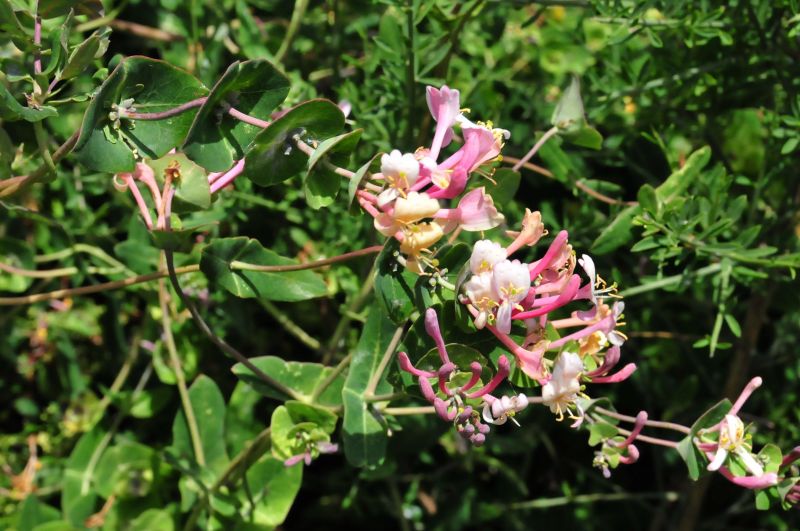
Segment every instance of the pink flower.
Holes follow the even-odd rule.
[[[485,193],[485,188],[481,187],[473,190],[462,197],[456,209],[441,209],[433,216],[440,219],[447,219],[449,222],[444,232],[449,232],[457,225],[467,231],[482,231],[494,228],[504,221],[504,216],[498,212],[491,197]]]
[[[447,146],[452,139],[453,135],[452,127],[460,113],[460,95],[458,90],[451,89],[445,85],[441,89],[437,89],[431,86],[427,87],[426,97],[429,109],[437,124],[429,155],[434,161],[438,158],[441,148]]]

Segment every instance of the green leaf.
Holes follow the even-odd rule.
[[[321,162],[326,157],[333,165],[341,167],[348,165],[352,153],[359,141],[363,130],[359,129],[326,140],[320,143],[308,160],[308,171],[304,180],[304,190],[307,203],[311,208],[316,209],[328,206],[334,202],[340,188],[341,177]]]
[[[254,503],[254,509],[252,515],[252,523],[258,526],[265,526],[270,529],[279,526],[286,518],[293,504],[302,483],[303,466],[285,467],[283,462],[267,454],[248,469],[246,474],[247,484]]]
[[[94,466],[90,466],[99,456],[94,455],[106,433],[97,427],[81,436],[66,462],[62,483],[61,498],[61,506],[65,519],[74,525],[83,528],[84,520],[95,512],[95,504],[97,496],[92,487],[92,480],[95,470]]]
[[[369,178],[371,173],[376,173],[380,171],[380,160],[383,153],[376,153],[369,161],[363,165],[356,171],[354,176],[350,181],[348,187],[348,207],[351,213],[359,213],[360,209],[356,201],[356,196],[357,192],[363,183]]]
[[[13,38],[26,41],[30,38],[17,17],[10,0],[0,0],[0,34],[5,34]]]
[[[270,250],[266,249],[256,240],[243,237],[216,239],[203,249],[200,265],[201,270],[211,280],[217,282],[236,296],[246,298],[258,297],[270,300],[287,301],[299,301],[319,297],[327,294],[327,286],[317,274],[309,270],[286,272],[259,272],[231,268],[232,262],[237,261],[253,264],[270,266],[296,264],[298,262],[280,256]]]
[[[91,18],[99,17],[103,12],[104,8],[101,0],[40,0],[38,3],[38,12],[44,19],[58,17],[66,15],[70,10],[74,10],[76,15],[87,15]]]
[[[551,118],[551,125],[557,127],[561,130],[574,133],[581,129],[585,123],[585,117],[584,108],[580,92],[580,83],[577,77],[573,76],[569,85],[562,95],[557,105]]]
[[[251,363],[275,380],[294,391],[305,399],[310,399],[314,391],[332,372],[333,368],[316,363],[286,361],[281,358],[273,356],[249,358]],[[279,400],[286,400],[290,398],[266,384],[242,364],[238,363],[232,367],[233,374],[265,396]],[[316,403],[333,406],[341,404],[341,391],[345,378],[340,374],[320,396]]]
[[[728,399],[723,399],[707,411],[691,426],[689,434],[678,443],[677,449],[687,466],[688,472],[691,479],[696,481],[704,470],[705,456],[698,450],[693,441],[696,436],[698,431],[713,426],[721,421],[733,405]]]
[[[17,508],[18,514],[17,528],[21,530],[32,530],[37,526],[48,522],[57,521],[61,518],[61,513],[55,508],[40,501],[36,495],[29,495],[21,502]]]
[[[0,116],[3,120],[12,121],[24,120],[30,122],[37,122],[58,115],[57,111],[54,107],[48,106],[42,106],[37,108],[21,105],[2,83],[0,83]]]
[[[588,442],[590,446],[594,446],[607,439],[614,437],[619,433],[617,427],[610,424],[599,422],[590,425],[589,428],[590,436]]]
[[[633,235],[632,231],[634,218],[641,213],[641,208],[637,205],[628,207],[621,211],[610,224],[606,226],[597,238],[592,245],[593,252],[600,255],[608,253],[627,243],[632,239]]]
[[[58,74],[57,78],[61,80],[67,80],[77,76],[82,73],[93,60],[107,48],[111,31],[109,27],[102,31],[96,31],[80,44],[74,48],[62,70]]]
[[[658,198],[654,187],[648,184],[644,184],[639,190],[637,195],[637,199],[641,207],[646,211],[658,217],[659,207]]]
[[[521,180],[521,174],[509,168],[498,168],[492,176],[494,182],[480,183],[484,187],[487,194],[491,196],[495,205],[499,208],[513,200],[519,188]]]
[[[95,491],[106,499],[113,495],[119,498],[123,498],[131,496],[143,496],[147,494],[153,477],[154,461],[156,457],[155,452],[147,446],[131,441],[123,441],[123,442],[105,451],[96,469]]]
[[[344,451],[348,461],[352,466],[373,468],[381,464],[384,459],[388,439],[386,428],[370,409],[364,398],[369,382],[378,368],[395,332],[395,327],[378,308],[374,308],[369,315],[355,350],[342,394],[344,407],[343,434]],[[391,391],[391,387],[385,379],[385,375],[381,375],[374,393],[379,394]]]
[[[408,271],[397,261],[396,254],[399,250],[399,243],[393,238],[388,241],[376,260],[377,268],[375,280],[376,297],[383,307],[386,314],[396,325],[405,321],[415,309],[415,287],[419,276]]]
[[[674,172],[660,185],[656,189],[658,200],[662,203],[668,203],[684,192],[688,188],[691,183],[695,181],[700,172],[707,164],[710,159],[711,153],[710,147],[706,146],[697,150],[690,155],[682,168]]]
[[[126,527],[127,531],[148,531],[152,530],[167,531],[173,531],[175,527],[172,517],[166,510],[160,509],[147,509],[138,516]]]
[[[21,240],[9,238],[0,238],[0,261],[5,265],[21,269],[31,270],[37,268],[33,258],[33,252],[30,245]],[[23,292],[29,288],[33,279],[29,277],[13,274],[3,271],[0,275],[0,291],[12,292],[17,293]]]
[[[229,460],[225,444],[225,422],[226,408],[223,396],[216,384],[208,376],[200,375],[189,389],[189,398],[195,417],[205,460],[206,466],[215,472],[220,473],[225,467]],[[179,455],[193,456],[196,458],[184,412],[181,408],[175,417],[172,428],[173,440],[172,447],[176,449]]]
[[[202,83],[190,74],[165,62],[143,57],[131,57],[122,61],[106,80],[94,96],[85,113],[76,150],[81,161],[93,170],[108,172],[131,172],[134,168],[136,154],[154,159],[162,157],[182,142],[197,111],[193,109],[162,120],[121,120],[119,129],[115,129],[109,117],[113,103],[118,105],[125,100],[133,97],[135,112],[142,113],[162,112],[205,95],[207,90]]]
[[[255,138],[246,158],[245,173],[254,183],[263,186],[273,185],[284,181],[297,174],[306,166],[307,156],[295,144],[293,137],[298,134],[302,141],[310,142],[327,138],[338,133],[344,126],[344,115],[336,104],[328,100],[317,99],[304,102],[292,108],[262,131]]]
[[[213,88],[207,100],[198,112],[191,126],[182,149],[192,160],[210,171],[224,171],[230,168],[235,161],[244,157],[252,141],[261,131],[260,127],[246,123],[230,116],[226,111],[227,105],[243,113],[262,120],[268,120],[270,114],[285,98],[289,90],[289,82],[285,75],[268,61],[260,59],[233,63],[226,71]]]
[[[563,133],[562,136],[569,142],[575,145],[595,150],[598,150],[602,148],[603,138],[601,134],[594,128],[588,125],[584,125],[577,130]]]
[[[172,210],[176,213],[188,212],[208,209],[211,203],[210,188],[206,172],[182,153],[167,154],[167,155],[157,160],[149,160],[145,161],[153,170],[156,178],[162,186],[168,172],[174,177],[172,181],[176,192]]]

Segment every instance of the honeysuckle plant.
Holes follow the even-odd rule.
[[[719,474],[735,486],[754,491],[757,508],[800,503],[799,448],[785,453],[769,442],[741,409],[763,379],[753,377],[735,401],[721,400],[689,426],[656,419],[638,404],[619,408],[638,412],[633,416],[618,412],[608,396],[640,376],[649,359],[630,356],[624,311],[637,315],[645,310],[622,297],[630,292],[600,276],[596,248],[614,248],[634,223],[670,241],[646,245],[713,247],[705,242],[730,224],[686,236],[672,230],[691,204],[675,200],[708,160],[709,149],[696,150],[659,188],[642,186],[638,201],[601,232],[591,254],[570,238],[585,228],[559,227],[535,195],[515,198],[522,169],[550,173],[530,161],[536,156],[563,169],[561,142],[597,149],[604,140],[587,120],[577,78],[572,78],[556,103],[549,128],[532,139],[521,139],[468,109],[465,94],[475,95],[460,78],[424,88],[425,115],[415,76],[408,86],[411,115],[422,125],[419,143],[394,137],[388,150],[362,144],[359,102],[313,98],[295,76],[287,76],[277,62],[256,58],[232,63],[217,77],[144,56],[121,57],[109,71],[98,71],[93,88],[66,101],[61,96],[81,70],[99,61],[109,44],[107,31],[97,30],[81,43],[71,45],[70,32],[99,26],[100,3],[80,2],[74,6],[1,2],[0,34],[6,54],[22,60],[0,78],[2,121],[30,124],[41,164],[15,160],[0,183],[0,197],[28,213],[25,198],[33,191],[85,185],[68,180],[88,171],[125,218],[128,239],[113,248],[126,261],[81,243],[64,250],[30,250],[28,242],[0,240],[2,306],[33,306],[76,316],[66,329],[82,331],[90,317],[71,310],[78,297],[141,285],[136,302],[108,334],[131,344],[122,370],[92,407],[73,407],[58,444],[31,434],[23,472],[5,466],[11,484],[2,487],[24,515],[2,521],[22,529],[28,523],[112,528],[135,517],[138,528],[253,526],[272,529],[283,524],[306,475],[323,474],[335,459],[362,470],[360,479],[396,477],[392,451],[412,460],[442,463],[425,449],[410,457],[393,442],[403,437],[409,415],[421,417],[419,433],[433,434],[454,464],[484,458],[489,447],[530,424],[543,431],[552,418],[567,430],[587,432],[597,473],[610,480],[615,469],[646,459],[645,443],[678,452],[694,481],[704,474]],[[291,245],[234,231],[239,205],[248,200],[281,213],[273,225],[327,223],[340,216],[368,228],[353,238],[329,229],[338,247],[311,241],[299,230],[292,234],[304,251],[289,257]],[[221,298],[254,299],[312,356],[278,355],[270,337],[261,356],[236,347],[239,304],[221,306]],[[728,310],[735,259],[766,267],[754,253],[743,258],[723,246],[724,259],[704,271],[718,274],[713,354],[723,321],[733,330],[739,326]],[[156,449],[120,430],[126,417],[151,418],[170,400],[176,394],[170,441]],[[73,134],[55,149],[42,126],[66,106],[84,104]],[[285,308],[296,302],[309,314],[341,317],[327,343],[310,335]],[[213,362],[233,371],[237,382],[223,385],[197,368],[198,345],[232,359]],[[47,457],[65,450],[63,479],[51,491],[61,493],[58,510],[36,485],[57,473]],[[53,324],[41,315],[29,340],[31,363],[54,355],[43,345]],[[40,264],[83,252],[104,265],[43,269]],[[132,391],[122,389],[141,354],[148,361]],[[287,32],[292,35],[307,6],[299,1]],[[340,292],[350,295],[345,308],[330,304]],[[59,289],[42,291],[51,279],[65,279]],[[528,152],[519,159],[505,157],[511,147]],[[108,407],[117,411],[112,423],[100,422]],[[92,215],[103,207],[82,203],[77,207]],[[156,381],[166,390],[161,398],[147,386]],[[168,487],[174,490],[166,508],[160,504]],[[419,66],[413,55],[407,60],[413,75]],[[349,339],[354,328],[361,329],[357,345]],[[363,267],[339,273],[345,262]],[[104,334],[95,332],[91,340],[100,346]],[[681,282],[659,279],[666,288]]]

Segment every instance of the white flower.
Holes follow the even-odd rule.
[[[388,186],[385,190],[378,195],[378,204],[381,208],[390,203],[399,196],[404,195],[408,190],[417,180],[419,173],[419,162],[413,154],[409,153],[403,154],[398,150],[393,150],[390,154],[384,154],[381,158],[381,172],[385,179]]]
[[[485,272],[492,272],[494,265],[506,259],[506,250],[498,244],[490,240],[479,240],[474,244],[472,253],[470,259],[470,268],[473,274],[477,274]]]
[[[484,272],[482,273],[473,275],[464,285],[465,292],[470,301],[479,312],[474,321],[476,328],[480,329],[484,328],[488,321],[493,325],[493,309],[499,305],[498,301],[499,297],[493,289],[492,272]]]
[[[577,399],[577,395],[580,391],[580,374],[584,369],[582,360],[576,353],[562,352],[556,360],[550,381],[542,387],[542,393],[543,403],[550,407],[551,411],[563,418],[564,411],[568,411],[570,407]]]
[[[511,332],[511,312],[527,295],[531,286],[530,273],[527,265],[517,260],[511,261],[505,260],[493,266],[493,289],[499,296],[501,303],[497,311],[496,317],[498,330],[506,334]]]
[[[527,398],[523,393],[512,397],[502,396],[501,398],[492,400],[485,400],[482,416],[485,422],[498,425],[502,425],[510,419],[516,424],[519,425],[514,418],[515,414],[528,406],[529,402]]]
[[[730,452],[734,453],[740,458],[747,469],[755,476],[760,476],[764,474],[763,467],[754,457],[745,444],[745,431],[743,422],[738,416],[729,414],[720,422],[718,445],[713,461],[706,467],[710,471],[716,471],[721,467],[727,458]]]

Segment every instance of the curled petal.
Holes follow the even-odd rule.
[[[416,369],[411,363],[407,353],[401,351],[398,355],[398,361],[401,369],[417,377],[432,378],[437,376],[437,374],[433,372]]]
[[[619,362],[620,356],[620,350],[619,346],[613,346],[606,351],[606,352],[601,366],[585,375],[590,378],[607,374]]]
[[[729,413],[732,415],[736,415],[739,411],[746,401],[755,390],[762,385],[763,381],[761,377],[755,377],[749,381],[736,401],[733,405]]]
[[[466,391],[470,389],[476,385],[479,380],[482,373],[482,366],[477,362],[472,362],[470,365],[472,375],[470,379],[461,389],[462,391]]]
[[[612,375],[592,378],[591,382],[594,383],[600,384],[617,383],[623,381],[632,375],[636,371],[637,367],[635,363],[629,363],[619,371]]]
[[[434,408],[438,416],[444,420],[449,421],[453,421],[456,416],[456,410],[448,411],[448,404],[440,398],[436,397],[433,402]]]
[[[456,370],[456,366],[452,362],[447,362],[441,366],[437,373],[439,389],[448,396],[450,396],[454,393],[447,387],[447,383],[451,374]]]
[[[620,447],[632,446],[632,444],[644,427],[648,417],[647,411],[640,411],[636,417],[634,428],[631,430],[631,434],[623,442],[618,444],[617,446]]]
[[[631,464],[637,462],[639,458],[639,453],[638,449],[635,445],[631,444],[627,448],[627,456],[620,456],[620,462],[624,464]]]
[[[778,482],[778,476],[775,472],[766,473],[760,476],[735,476],[727,469],[723,467],[718,471],[726,478],[733,483],[744,488],[755,490],[770,487],[776,485]]]
[[[498,359],[498,369],[496,374],[488,384],[482,388],[468,395],[468,398],[477,398],[492,392],[510,373],[510,364],[508,359],[505,355],[501,355]]]
[[[438,400],[432,386],[428,380],[424,377],[419,377],[418,381],[420,389],[424,397],[429,403],[434,404],[435,401]]]

